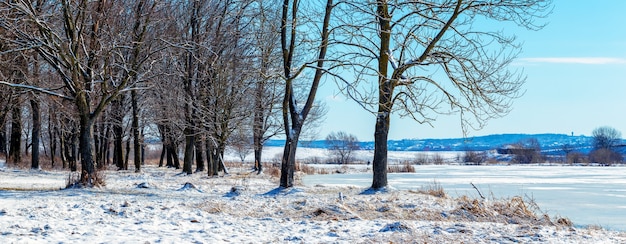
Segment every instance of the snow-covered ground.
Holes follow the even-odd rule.
[[[411,162],[426,159],[431,160],[436,157],[443,159],[446,163],[453,163],[458,162],[460,158],[464,155],[464,152],[452,151],[388,151],[388,162],[391,164],[399,164],[409,160]],[[316,160],[323,161],[333,157],[332,153],[329,150],[320,148],[313,148],[299,147],[296,152],[296,158],[301,161],[308,162],[312,162]],[[262,158],[262,162],[280,162],[280,157],[283,151],[283,147],[264,147]],[[367,162],[373,159],[373,150],[355,150],[352,155],[353,159],[363,162]],[[242,161],[235,152],[228,150],[225,156],[225,160],[230,161]],[[245,162],[254,162],[253,152],[249,152],[244,159]]]
[[[506,243],[523,242],[566,243],[626,243],[626,233],[594,229],[572,228],[538,216],[533,217],[532,204],[513,199],[500,202],[448,197],[442,198],[407,190],[395,190],[371,195],[361,194],[366,189],[346,186],[301,186],[288,190],[277,190],[277,179],[264,175],[249,174],[249,168],[233,168],[228,176],[210,178],[201,173],[181,175],[178,170],[146,166],[141,173],[121,171],[106,171],[106,186],[99,188],[57,190],[65,186],[68,172],[45,172],[0,168],[0,188],[9,190],[0,190],[0,240],[4,243],[268,243],[379,243],[383,242],[404,243]]]
[[[415,173],[397,173],[388,175],[390,186],[402,190],[414,190],[435,181],[444,188],[447,193],[453,196],[459,196],[466,195],[479,198],[479,191],[487,197],[498,199],[522,196],[533,199],[541,208],[541,212],[554,216],[566,216],[571,219],[576,226],[596,225],[615,230],[626,231],[626,182],[626,167],[604,167],[549,165],[502,165],[472,166],[450,165],[414,165]],[[351,185],[357,187],[366,187],[371,185],[372,177],[371,169],[363,165],[337,166],[331,166],[323,165],[325,172],[363,172],[365,173],[310,175],[303,178],[303,184],[308,185]],[[313,166],[322,168],[322,165]]]

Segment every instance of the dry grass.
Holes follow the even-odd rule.
[[[316,174],[316,170],[315,168],[302,163],[298,163],[300,162],[296,163],[296,171],[300,171],[304,173],[305,174],[309,175]]]
[[[429,184],[421,187],[421,189],[416,191],[416,193],[419,193],[433,196],[441,198],[443,198],[447,197],[447,196],[443,188],[439,182],[435,180]]]
[[[67,179],[66,184],[66,188],[85,187],[89,187],[93,186],[97,187],[106,186],[106,176],[103,170],[96,170],[93,175],[93,181],[90,183],[88,178],[82,178],[82,175],[87,175],[85,170],[82,174],[78,172],[70,172]]]
[[[234,167],[239,168],[244,167],[244,163],[243,163],[239,161],[234,161],[236,162],[230,161],[225,161],[224,163],[225,167],[230,168],[236,168]]]
[[[412,173],[416,172],[416,171],[414,167],[410,162],[406,161],[401,165],[389,165],[388,168],[388,173]]]
[[[542,213],[539,217],[537,214],[541,212],[534,200],[530,199],[525,199],[519,196],[516,196],[509,199],[489,201],[475,199],[471,199],[466,196],[463,196],[457,199],[458,203],[458,207],[453,210],[449,218],[456,219],[483,222],[497,222],[509,224],[547,225],[570,226],[573,224],[568,219],[560,218],[553,222],[548,215]]]
[[[280,178],[280,168],[272,165],[269,165],[263,169],[264,173],[272,177],[273,178]]]

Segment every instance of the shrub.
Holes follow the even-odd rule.
[[[420,193],[425,194],[441,198],[445,198],[446,194],[443,188],[439,182],[435,180],[429,184],[421,187],[422,188],[416,192]]]
[[[577,152],[572,152],[567,154],[566,159],[568,164],[587,164],[588,162],[587,158],[583,153]]]
[[[464,156],[463,157],[463,162],[467,164],[471,164],[478,165],[482,164],[487,160],[487,156],[485,152],[470,151],[466,151]]]
[[[589,156],[589,160],[594,163],[609,165],[622,162],[622,156],[618,153],[610,149],[606,149],[602,148],[604,149],[598,149],[591,152]]]
[[[438,165],[443,165],[445,162],[444,158],[439,154],[437,153],[433,155],[433,159],[432,160],[433,164]]]
[[[430,162],[427,155],[421,153],[417,153],[415,158],[413,162],[414,164],[419,165],[425,165],[430,164]]]

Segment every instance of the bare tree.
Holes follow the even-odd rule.
[[[593,141],[593,146],[594,150],[590,152],[589,159],[591,162],[604,164],[609,165],[616,163],[621,162],[623,159],[622,155],[617,151],[617,147],[622,145],[621,132],[616,129],[612,127],[607,126],[603,126],[597,128],[592,131]]]
[[[357,72],[355,82],[344,80],[345,92],[376,116],[372,190],[387,187],[387,143],[391,114],[397,112],[401,116],[409,117],[420,123],[430,123],[435,120],[434,114],[459,114],[464,132],[469,127],[480,128],[488,119],[505,115],[509,111],[512,99],[516,98],[525,79],[521,74],[509,71],[508,65],[514,59],[520,48],[514,37],[505,35],[502,31],[480,28],[476,21],[508,21],[529,29],[540,29],[543,25],[537,25],[536,20],[545,16],[550,9],[550,0],[504,0],[470,1],[456,0],[434,1],[394,1],[380,0],[363,2],[346,1],[339,14],[342,24],[340,28],[345,33],[335,41],[345,45],[344,60]],[[377,87],[360,89],[366,82]]]
[[[358,140],[355,135],[349,134],[343,131],[337,132],[332,132],[327,136],[325,141],[327,145],[329,150],[338,158],[340,164],[345,164],[350,162],[352,153],[360,148]]]
[[[253,22],[254,27],[253,32],[255,42],[252,46],[254,55],[255,65],[257,65],[258,75],[254,78],[254,116],[252,124],[255,169],[259,175],[263,171],[262,153],[265,142],[282,131],[280,124],[280,94],[284,93],[279,81],[280,72],[279,26],[277,26],[275,20],[279,18],[281,9],[277,7],[278,0],[257,1],[256,12],[256,17]]]
[[[247,129],[243,126],[239,126],[233,133],[229,139],[229,144],[232,151],[234,151],[241,160],[242,164],[243,163],[247,155],[253,151],[253,141],[249,131],[251,129]]]
[[[612,127],[607,126],[603,126],[597,128],[592,131],[593,141],[593,145],[594,149],[607,149],[612,150],[616,146],[621,145],[621,133],[616,129]]]
[[[16,36],[13,41],[19,46],[12,51],[33,50],[59,75],[61,83],[51,87],[28,86],[7,82],[1,82],[5,85],[24,88],[65,99],[74,103],[79,132],[77,138],[79,144],[81,165],[81,181],[87,185],[93,185],[98,183],[94,161],[93,131],[96,120],[105,110],[109,104],[119,93],[132,90],[139,72],[138,67],[142,67],[148,59],[133,54],[131,59],[123,59],[125,62],[116,62],[115,67],[128,68],[123,76],[114,76],[108,70],[112,67],[110,61],[120,56],[125,56],[122,51],[131,49],[140,54],[146,53],[144,42],[129,43],[116,39],[124,35],[109,22],[121,17],[128,11],[115,11],[120,3],[103,0],[93,1],[82,0],[78,1],[63,1],[48,1],[45,6],[33,6],[30,1],[5,1],[0,4],[0,13],[2,17],[0,27]],[[135,36],[142,33],[126,33]],[[38,31],[28,31],[34,28]],[[58,87],[63,87],[59,92]]]
[[[300,15],[305,10],[301,8],[305,5],[297,0],[284,0],[282,6],[281,26],[280,26],[282,55],[283,71],[283,78],[285,83],[285,87],[282,108],[283,123],[286,136],[286,140],[281,163],[281,168],[280,187],[287,188],[292,187],[294,182],[295,158],[297,146],[304,122],[305,122],[314,104],[315,98],[320,81],[322,77],[327,71],[325,64],[329,41],[331,13],[333,8],[333,0],[327,0],[325,6],[323,14],[323,22],[317,23],[314,20],[304,21]],[[302,32],[304,28],[307,32],[313,29],[320,29],[319,38],[313,47],[309,47],[312,52],[318,55],[311,61],[307,61],[297,65],[295,58],[303,53],[297,54],[296,53],[298,43],[310,43],[314,40],[306,40],[305,36]],[[298,105],[297,96],[294,88],[294,84],[304,71],[311,68],[313,71],[313,77],[309,89],[305,89],[306,98],[303,105]],[[315,25],[319,24],[319,26],[300,26],[301,22]],[[306,9],[308,15],[314,9]]]
[[[541,153],[541,148],[540,144],[536,138],[528,138],[530,139],[525,139],[518,142],[514,144],[514,148],[510,150],[515,155],[513,159],[516,162],[522,164],[541,163],[543,159]]]

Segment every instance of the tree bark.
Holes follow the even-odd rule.
[[[97,183],[97,177],[95,174],[96,172],[94,163],[93,150],[93,122],[88,119],[81,119],[81,123],[79,139],[79,145],[82,174],[81,175],[81,182],[85,183],[86,185],[91,186]]]
[[[390,16],[388,12],[388,6],[386,1],[377,1],[377,19],[380,30],[380,45],[378,63],[379,83],[379,96],[378,111],[375,128],[375,146],[373,163],[373,180],[371,188],[376,189],[384,188],[388,185],[387,174],[388,161],[387,156],[388,151],[387,143],[389,128],[390,117],[392,106],[392,99],[393,89],[392,82],[387,78],[388,74],[389,56],[388,50],[390,50],[391,33]]]
[[[21,162],[21,133],[22,129],[21,112],[22,112],[20,103],[13,104],[12,112],[12,116],[11,129],[9,143],[9,154],[10,162],[16,165]]]
[[[129,157],[131,149],[131,141],[129,137],[128,140],[126,142],[125,158],[124,163],[124,169],[127,170],[128,170],[129,162]]]
[[[205,167],[204,160],[204,155],[203,157],[204,151],[203,149],[204,145],[204,141],[199,138],[198,138],[195,143],[195,150],[196,172],[200,172],[204,171]]]
[[[262,173],[263,169],[262,160],[261,162],[262,154],[262,148],[259,149],[255,147],[254,153],[255,161],[255,169],[257,173],[258,174]]]
[[[7,135],[5,119],[3,118],[4,119],[0,119],[0,156],[4,157],[6,161],[8,155],[7,152],[7,142],[6,133]]]
[[[283,58],[283,72],[286,79],[285,94],[283,101],[283,122],[287,140],[284,147],[281,170],[280,187],[286,188],[292,187],[294,182],[295,160],[296,151],[299,138],[303,124],[312,108],[320,81],[324,73],[324,64],[329,43],[329,29],[331,13],[333,8],[333,0],[327,0],[325,8],[323,24],[321,30],[320,43],[318,47],[318,55],[315,64],[316,68],[305,103],[300,112],[296,102],[296,98],[294,94],[294,87],[293,82],[298,75],[291,74],[297,31],[296,31],[298,7],[299,4],[297,0],[293,1],[291,12],[291,19],[289,19],[289,0],[284,0],[283,5],[281,24],[281,43]],[[291,38],[286,38],[288,34]],[[290,23],[289,29],[287,23]]]
[[[185,137],[185,146],[183,164],[183,172],[188,174],[189,175],[193,173],[192,168],[192,164],[194,156],[195,136],[193,133],[193,131],[188,124],[187,129],[186,127],[184,131]]]
[[[112,103],[112,109],[111,116],[112,120],[113,140],[113,161],[112,163],[116,165],[118,170],[128,170],[124,166],[124,158],[123,139],[124,137],[123,120],[124,115],[123,108],[124,95],[120,94]]]
[[[31,139],[32,146],[31,161],[31,169],[40,169],[39,160],[39,153],[40,137],[41,123],[40,108],[39,101],[33,99],[30,101],[31,105],[32,120],[33,126],[32,124]]]
[[[294,136],[288,139],[287,139],[284,147],[283,156],[281,162],[281,170],[280,187],[286,188],[293,187],[294,181],[295,162],[295,158],[298,140],[298,136]]]
[[[139,130],[139,111],[137,97],[137,91],[132,89],[131,94],[132,118],[132,131],[134,140],[133,142],[134,154],[134,158],[135,172],[141,172],[141,140]]]
[[[217,176],[219,172],[219,168],[218,163],[219,160],[216,152],[216,148],[213,143],[210,139],[207,139],[206,143],[207,157],[208,173],[207,171],[208,176]]]

